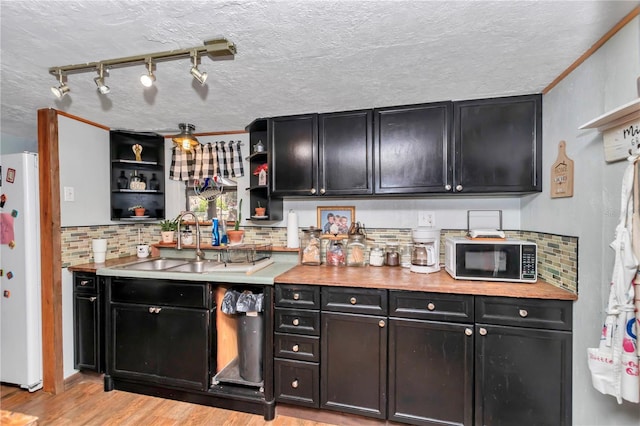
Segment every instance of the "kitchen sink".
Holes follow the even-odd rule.
[[[163,258],[154,259],[145,261],[122,265],[117,267],[119,269],[131,270],[154,271],[158,271],[167,269],[186,264],[189,261],[186,259],[177,259]]]
[[[224,267],[224,263],[216,261],[208,260],[202,261],[190,261],[186,263],[165,269],[165,272],[180,272],[201,273],[205,273],[219,269]]]

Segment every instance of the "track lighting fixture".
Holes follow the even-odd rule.
[[[140,81],[144,87],[151,87],[155,81],[157,79],[156,78],[153,72],[154,67],[153,63],[151,59],[149,59],[147,63],[147,73],[142,75],[141,74]]]
[[[101,94],[107,94],[110,92],[110,88],[104,83],[104,65],[100,64],[98,68],[98,77],[94,78],[94,81],[97,87],[98,92]]]
[[[196,51],[194,51],[191,57],[192,59],[192,67],[190,71],[191,75],[202,85],[204,85],[207,79],[207,74],[206,72],[202,72],[198,70],[199,60],[198,55]]]
[[[187,123],[180,123],[179,126],[181,133],[172,137],[172,141],[184,151],[191,151],[192,148],[200,144],[196,137],[192,134],[195,130],[195,126],[191,124]]]
[[[59,80],[60,85],[58,87],[52,86],[51,89],[52,93],[59,99],[63,98],[70,90],[70,88],[66,85],[64,77],[62,70],[58,70],[57,72]]]
[[[109,87],[104,84],[105,70],[110,70],[117,68],[145,65],[147,69],[147,73],[141,77],[141,83],[149,88],[155,81],[154,69],[156,64],[160,62],[191,58],[192,62],[191,75],[203,85],[207,78],[207,73],[199,71],[198,66],[203,55],[207,55],[212,60],[229,60],[234,58],[237,51],[235,45],[224,38],[219,38],[205,41],[203,46],[133,56],[73,65],[68,65],[49,68],[49,73],[58,78],[60,86],[50,88],[56,97],[61,98],[71,90],[66,84],[66,75],[98,71],[99,75],[94,80],[100,93],[105,94],[109,92]]]

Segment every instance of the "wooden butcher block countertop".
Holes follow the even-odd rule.
[[[79,272],[96,273],[97,269],[105,267],[112,267],[122,265],[136,261],[141,259],[134,255],[130,256],[122,257],[121,258],[107,259],[105,263],[99,264],[91,262],[89,263],[70,266],[68,268],[69,271],[74,272]]]
[[[302,284],[370,288],[404,290],[428,292],[525,298],[564,300],[577,300],[577,295],[566,290],[559,288],[541,280],[536,283],[524,283],[454,280],[443,268],[440,272],[428,274],[411,273],[408,268],[382,266],[384,267],[339,267],[323,265],[319,266],[305,266],[299,265],[274,278],[275,284]]]

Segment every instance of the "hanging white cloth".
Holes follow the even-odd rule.
[[[588,348],[588,363],[591,373],[593,386],[602,393],[615,396],[619,405],[624,400],[636,403],[640,402],[640,378],[638,374],[637,327],[634,310],[634,290],[633,281],[638,271],[638,260],[633,251],[632,242],[633,186],[638,182],[634,172],[636,165],[632,162],[625,171],[622,183],[620,221],[616,228],[616,238],[610,245],[615,250],[615,257],[606,316],[598,348]],[[635,161],[634,157],[629,161]]]

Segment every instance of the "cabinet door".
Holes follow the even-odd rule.
[[[111,304],[111,351],[112,358],[109,362],[111,366],[110,375],[134,378],[144,376],[155,377],[158,370],[157,361],[157,325],[156,314],[152,311],[150,306],[130,304]]]
[[[541,95],[524,96],[455,102],[455,164],[454,179],[456,192],[526,192],[541,191],[542,141],[542,116]]]
[[[322,312],[321,361],[321,408],[330,409],[384,419],[386,418],[387,336],[386,318],[356,314],[328,313]]]
[[[365,110],[324,114],[320,114],[319,119],[319,195],[345,195],[372,194],[373,190],[372,153],[372,110]]]
[[[479,425],[503,425],[530,424],[555,426],[571,424],[572,364],[572,345],[571,332],[476,324],[475,393],[475,423]]]
[[[318,191],[318,136],[317,114],[273,118],[271,122],[269,149],[272,155],[271,171],[270,169],[272,192],[276,196],[290,196],[315,195]]]
[[[449,192],[451,187],[451,174],[449,140],[452,111],[452,103],[448,102],[378,109],[374,110],[374,125],[375,131],[374,146],[376,170],[375,175],[375,193],[381,194]]]
[[[74,297],[74,368],[77,369],[99,371],[100,360],[98,355],[99,353],[99,334],[98,330],[99,320],[99,309],[98,296],[91,294],[76,294]]]
[[[402,319],[389,319],[389,420],[426,425],[436,424],[459,425],[472,425],[473,418],[473,326],[464,324]]]
[[[157,374],[161,377],[163,382],[181,387],[192,388],[206,390],[208,386],[209,370],[209,331],[210,311],[167,307],[163,307],[156,313],[157,325]]]

